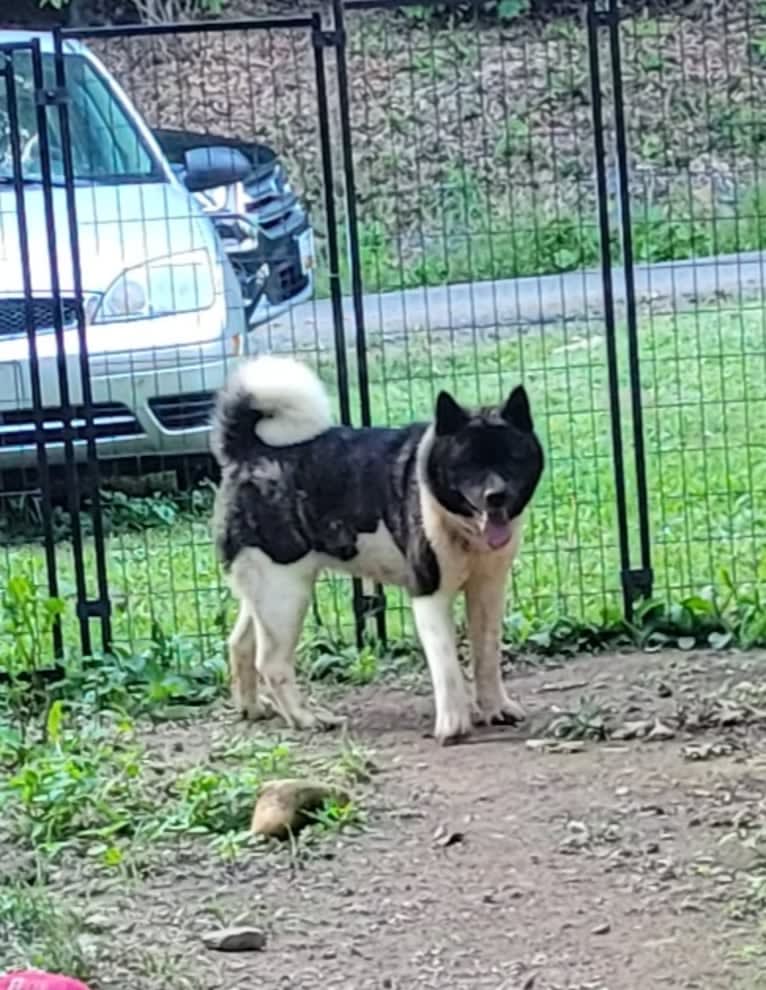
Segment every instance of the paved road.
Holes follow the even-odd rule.
[[[386,341],[397,342],[410,333],[423,332],[488,330],[499,332],[524,324],[532,326],[553,322],[599,316],[603,309],[603,286],[599,270],[561,274],[364,295],[364,313],[367,332],[371,343],[382,335]],[[717,295],[739,298],[759,296],[766,286],[766,254],[751,252],[743,254],[641,266],[635,268],[636,290],[640,301],[654,300],[658,311],[666,311]],[[297,307],[267,327],[272,347],[277,351],[333,347],[333,321],[330,300],[320,300]],[[616,268],[613,272],[615,302],[620,307],[625,301],[624,271]],[[352,302],[348,296],[343,301],[346,339],[353,341],[354,325]]]

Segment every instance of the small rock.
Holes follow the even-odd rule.
[[[209,949],[214,951],[229,952],[258,951],[263,950],[266,944],[266,935],[261,929],[246,927],[232,927],[206,933],[202,937],[203,944]]]
[[[620,841],[622,830],[619,825],[612,823],[607,825],[603,832],[603,840],[609,843],[614,843]]]
[[[565,754],[574,754],[584,752],[586,747],[582,741],[576,740],[563,740],[558,742],[555,752]]]
[[[661,722],[657,719],[645,739],[651,741],[666,741],[674,739],[676,735],[675,730]]]
[[[591,929],[591,934],[596,935],[601,935],[608,934],[611,930],[611,926],[609,922],[603,922],[596,926]]]
[[[586,823],[572,819],[567,822],[567,831],[573,834],[582,835],[589,837],[590,831]]]
[[[319,810],[326,801],[331,800],[341,804],[347,804],[350,800],[349,794],[338,788],[313,781],[295,779],[283,779],[269,782],[265,784],[256,803],[252,820],[251,831],[256,834],[268,837],[286,838],[312,822],[311,813]]]
[[[667,863],[660,866],[658,870],[658,878],[662,881],[671,881],[677,879],[677,872],[674,866],[669,863]]]
[[[680,910],[689,913],[700,913],[703,909],[701,905],[695,901],[687,898],[681,901]]]
[[[567,834],[560,842],[559,847],[562,852],[571,852],[585,848],[590,844],[591,838],[590,830],[585,823],[572,820],[567,823]]]
[[[465,837],[463,832],[457,831],[453,831],[441,829],[437,831],[434,836],[434,841],[437,846],[444,848],[463,842]]]
[[[544,751],[553,754],[573,754],[583,752],[586,748],[584,743],[578,740],[562,740],[547,737],[543,738],[530,739],[526,741],[526,747],[531,750],[536,751]]]
[[[571,681],[565,681],[545,683],[539,688],[539,693],[550,692],[562,692],[580,689],[588,686],[588,681],[582,680],[573,680]]]
[[[754,868],[761,860],[760,852],[754,843],[743,840],[737,833],[730,833],[721,840],[718,847],[718,858],[722,864],[729,868],[738,871],[746,871]]]
[[[651,720],[638,720],[634,721],[627,721],[611,732],[611,738],[615,740],[628,740],[645,737],[651,731],[652,725]]]
[[[724,884],[734,883],[734,877],[729,873],[717,873],[714,878],[715,883],[719,883]]]
[[[83,926],[87,931],[98,934],[104,933],[110,930],[114,927],[114,920],[105,914],[95,913],[85,918]]]

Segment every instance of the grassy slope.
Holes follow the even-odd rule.
[[[431,22],[417,9],[396,14],[373,10],[348,14],[348,40],[351,116],[362,251],[367,289],[569,270],[598,259],[589,64],[583,24],[573,18],[483,26]],[[763,246],[766,237],[761,187],[766,129],[766,20],[760,0],[695,6],[695,13],[627,17],[622,26],[623,76],[633,201],[634,237],[639,258],[661,260]],[[246,35],[101,43],[99,53],[126,86],[153,125],[188,127],[268,141],[282,155],[293,183],[310,202],[320,236],[324,223],[313,54],[308,38],[299,32],[253,31]],[[602,76],[610,190],[615,191],[611,84],[606,36],[602,37]],[[342,196],[342,165],[337,135],[334,144],[336,194]],[[327,67],[333,113],[337,100],[331,62]]]

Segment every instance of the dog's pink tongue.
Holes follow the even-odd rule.
[[[484,530],[486,541],[490,548],[497,549],[502,547],[507,544],[511,537],[511,528],[509,522],[504,522],[498,523],[491,520],[487,520]]]

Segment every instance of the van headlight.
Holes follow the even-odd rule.
[[[213,304],[215,296],[214,276],[209,255],[205,249],[199,249],[150,261],[124,271],[111,285],[103,295],[94,313],[93,322],[97,324],[186,313],[207,309]]]

